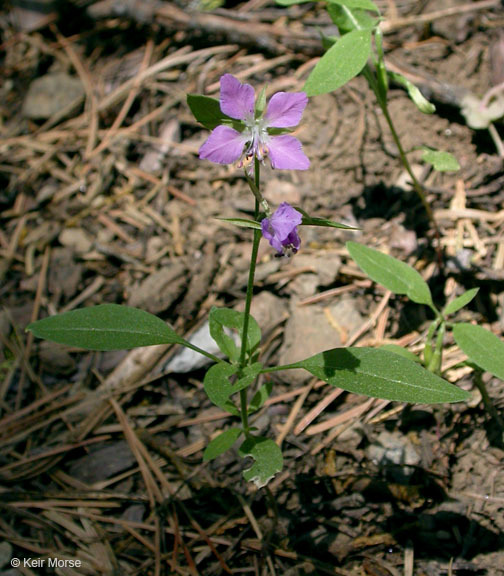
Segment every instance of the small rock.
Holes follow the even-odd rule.
[[[90,236],[81,228],[65,228],[60,234],[58,239],[62,245],[73,249],[77,254],[85,254],[91,250],[93,242]]]
[[[187,373],[199,369],[212,363],[212,360],[186,347],[181,347],[179,351],[163,366],[162,371],[168,371],[178,373]],[[222,357],[220,350],[210,334],[209,323],[207,321],[187,339],[190,343],[212,354]]]
[[[46,369],[52,373],[56,373],[62,375],[67,375],[75,370],[75,361],[64,346],[53,342],[45,341],[40,342],[39,353],[40,360],[42,367]]]
[[[92,484],[106,479],[112,476],[120,473],[131,467],[137,462],[126,441],[121,440],[109,445],[103,446],[72,463],[70,467],[70,475],[87,484]]]
[[[345,299],[332,306],[327,307],[327,312],[321,305],[300,307],[293,303],[291,307],[291,315],[286,325],[284,341],[281,348],[279,362],[283,364],[290,364],[312,356],[323,351],[342,346],[347,338],[362,322],[362,318],[357,310],[353,301],[349,299]],[[306,370],[289,370],[286,377],[292,384],[302,384],[312,376]]]
[[[262,291],[253,298],[251,309],[251,314],[260,326],[263,336],[288,317],[287,316],[287,305],[286,300],[278,297],[267,291]],[[245,303],[241,302],[237,309],[243,312]]]
[[[367,449],[367,455],[369,459],[374,461],[381,465],[388,465],[393,464],[403,466],[417,466],[421,461],[421,457],[417,452],[409,438],[399,433],[394,433],[386,431],[382,431],[371,445]]]
[[[78,290],[83,274],[83,266],[75,262],[71,248],[67,247],[57,247],[52,250],[48,279],[48,289],[50,293],[58,298],[62,293],[66,299],[72,298]]]
[[[36,79],[31,83],[27,94],[23,104],[23,113],[25,117],[32,119],[47,119],[68,107],[73,103],[78,104],[84,97],[85,92],[79,77],[73,77],[61,72],[55,73],[51,73]]]
[[[279,206],[282,202],[286,202],[292,205],[296,205],[300,203],[301,199],[301,195],[299,187],[290,182],[278,179],[277,177],[267,181],[264,195],[268,202],[275,206]]]
[[[12,557],[12,547],[10,543],[6,541],[4,541],[0,543],[0,568],[2,568],[7,565],[10,561]]]
[[[170,265],[159,270],[150,275],[142,282],[138,285],[131,288],[128,305],[144,309],[151,313],[156,314],[160,313],[168,309],[180,296],[187,285],[186,268],[182,262],[173,261]]]

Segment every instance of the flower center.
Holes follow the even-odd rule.
[[[245,157],[250,158],[256,156],[259,161],[261,161],[267,156],[268,150],[267,144],[269,139],[267,129],[267,125],[264,118],[260,117],[261,118],[254,118],[246,119],[245,122],[246,128],[245,133],[247,137],[247,147],[245,151]]]

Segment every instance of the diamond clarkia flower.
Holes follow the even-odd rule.
[[[261,228],[263,236],[277,252],[277,256],[282,256],[297,252],[300,247],[301,241],[296,228],[302,223],[302,214],[300,213],[287,203],[283,202],[278,208],[271,217],[265,218],[261,221]]]
[[[304,92],[294,93],[278,92],[271,97],[264,111],[256,110],[254,89],[251,85],[242,83],[229,73],[220,78],[220,108],[223,114],[236,121],[234,125],[240,128],[239,130],[225,124],[217,126],[199,150],[199,157],[220,164],[231,164],[237,161],[242,165],[244,161],[256,157],[260,162],[268,157],[273,168],[284,169],[307,170],[311,164],[303,151],[301,144],[297,138],[287,134],[278,133],[298,125],[308,100]]]

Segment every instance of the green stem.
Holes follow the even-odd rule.
[[[183,345],[187,348],[188,348],[210,359],[214,362],[219,363],[227,363],[226,361],[190,343],[186,341],[185,341]]]
[[[426,212],[429,219],[433,225],[439,249],[440,244],[440,232],[431,207],[427,200],[422,186],[416,177],[412,169],[396,130],[391,117],[389,113],[387,103],[380,98],[379,98],[377,93],[378,100],[383,113],[392,135],[395,144],[398,150],[401,161],[404,167],[410,176],[413,187],[419,198]]]
[[[261,230],[254,230],[252,251],[246,295],[243,328],[241,338],[241,347],[239,363],[240,371],[246,366],[247,357],[247,344],[250,313],[253,291],[256,264],[261,234]],[[247,402],[247,388],[240,391],[240,407],[243,429],[246,437],[249,437],[248,411]],[[254,185],[257,192],[259,192],[260,174],[260,165],[258,159],[254,158],[255,177]],[[258,195],[254,191],[255,201],[254,220],[257,220],[259,216],[259,204]]]

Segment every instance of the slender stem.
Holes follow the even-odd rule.
[[[254,229],[253,243],[249,274],[247,285],[243,328],[241,338],[241,347],[239,365],[241,371],[246,366],[247,344],[250,314],[257,257],[261,235],[261,231]],[[247,388],[240,391],[240,402],[242,423],[245,435],[249,435],[248,413],[247,400]],[[259,191],[260,175],[260,165],[258,160],[254,157],[255,178],[254,184],[257,191]],[[254,220],[257,220],[259,216],[259,201],[256,193],[255,198]]]
[[[389,113],[387,103],[379,99],[380,106],[386,120],[399,153],[402,164],[408,173],[411,179],[413,187],[419,198],[426,212],[429,219],[433,225],[439,249],[440,239],[440,232],[431,207],[427,200],[422,186],[416,177],[412,169],[396,130],[391,117]]]
[[[208,358],[217,363],[227,363],[226,361],[200,348],[186,341],[185,341],[183,345],[187,348],[188,348]]]
[[[480,391],[485,408],[492,418],[493,418],[502,432],[504,429],[504,422],[501,417],[499,413],[495,407],[489,395],[485,385],[482,379],[482,372],[479,370],[474,370],[474,381],[479,391]]]

